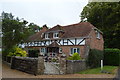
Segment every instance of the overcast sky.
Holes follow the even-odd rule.
[[[15,16],[21,18],[23,18],[29,22],[29,23],[32,22],[40,26],[45,25],[43,24],[47,24],[48,27],[52,27],[58,24],[63,25],[67,25],[76,23],[80,22],[80,17],[79,17],[81,12],[83,9],[83,7],[87,5],[88,1],[89,0],[1,0],[0,3],[0,12],[4,11],[8,13],[12,13]]]

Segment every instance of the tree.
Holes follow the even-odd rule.
[[[33,23],[30,23],[27,27],[28,22],[26,20],[22,19],[22,20],[17,17],[16,19],[12,14],[13,13],[7,13],[3,12],[2,15],[2,36],[3,34],[2,39],[3,46],[6,52],[4,53],[9,53],[10,49],[11,49],[15,46],[20,44],[21,43],[25,42],[29,36],[37,32],[41,29],[40,27]]]
[[[15,17],[11,14],[13,13],[7,13],[3,12],[2,15],[2,35],[3,33],[2,41],[4,49],[9,49],[16,45],[17,45],[22,42],[25,41],[29,34],[29,32],[26,25],[28,22],[26,20],[20,21],[19,18],[13,18]]]
[[[27,26],[29,26],[29,31],[30,29],[31,34],[35,34],[35,33],[40,31],[41,27],[40,27],[37,25],[33,23],[31,23]]]
[[[95,3],[97,2],[90,2],[92,3],[88,3],[84,8],[81,14],[81,20],[82,22],[87,21],[91,23],[102,31],[103,31],[104,34],[103,34],[105,42],[105,47],[112,48],[119,48],[120,50],[120,44],[117,43],[120,43],[120,19],[119,21],[120,15],[120,2],[109,2],[105,3],[101,2],[97,3],[99,2]]]

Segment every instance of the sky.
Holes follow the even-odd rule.
[[[12,13],[15,17],[19,17],[20,19],[24,18],[24,20],[26,20],[30,23],[32,22],[40,26],[44,26],[42,25],[47,24],[48,27],[52,27],[58,24],[63,26],[66,25],[72,24],[80,22],[80,14],[82,11],[85,5],[86,6],[88,2],[88,0],[1,0],[0,3],[0,14],[3,11],[8,13]]]

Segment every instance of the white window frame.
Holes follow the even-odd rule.
[[[62,53],[62,48],[59,48],[59,53]]]
[[[77,48],[73,48],[73,52],[72,51],[73,55],[75,53],[78,53],[77,52]],[[76,51],[76,52],[74,52],[75,49]]]
[[[100,34],[97,30],[96,37],[96,38],[100,39]]]
[[[41,37],[43,37],[44,33],[43,34],[42,32]]]
[[[60,33],[57,32],[53,33],[53,38],[59,38],[59,34]],[[57,37],[57,35],[58,35],[58,36]]]
[[[71,47],[70,51],[70,55],[74,55],[72,54],[77,53],[80,54],[80,48],[72,48]],[[79,53],[78,53],[78,49],[79,49]],[[71,53],[71,48],[72,50],[72,51]],[[73,51],[76,50],[76,52]]]
[[[40,48],[40,52],[43,53],[45,53],[45,51],[46,53],[45,48]]]
[[[45,35],[45,39],[49,39],[49,34],[47,32]]]

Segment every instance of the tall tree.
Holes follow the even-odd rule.
[[[29,31],[30,29],[31,34],[35,34],[35,33],[40,31],[41,27],[40,27],[37,25],[33,23],[31,23],[27,26],[29,26]]]
[[[105,3],[99,2],[90,2],[92,3],[88,3],[84,8],[81,14],[81,21],[87,21],[91,23],[98,28],[103,31],[104,34],[103,34],[105,42],[105,47],[110,48],[119,48],[120,50],[120,44],[117,43],[120,43],[120,19],[119,21],[120,17],[120,2],[105,2],[107,3],[103,2]]]
[[[10,13],[11,14],[3,12],[2,15],[2,31],[3,35],[2,39],[3,47],[6,49],[12,48],[13,46],[18,44],[25,40],[26,40],[26,39],[29,34],[27,33],[29,33],[26,25],[28,22],[24,20],[22,21],[21,22],[18,18],[14,18],[14,16]]]

